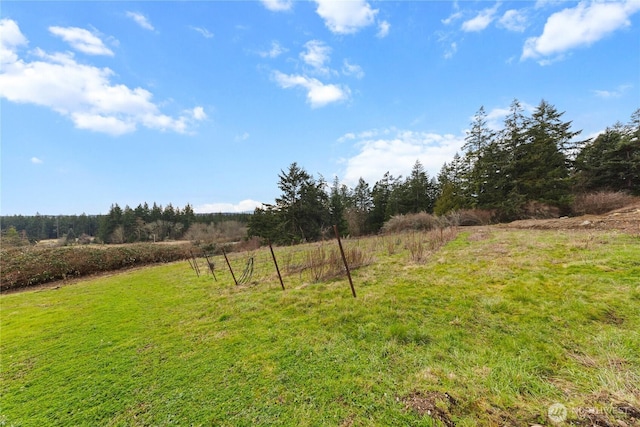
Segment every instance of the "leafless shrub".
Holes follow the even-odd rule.
[[[424,260],[426,253],[426,249],[421,235],[411,234],[409,238],[406,240],[405,245],[409,251],[411,260],[415,262],[421,262]]]
[[[456,227],[446,227],[419,233],[406,234],[403,236],[404,246],[409,252],[409,254],[411,261],[418,263],[424,262],[428,257],[430,253],[434,252],[451,240],[455,239],[458,232]]]
[[[198,223],[191,225],[185,234],[185,239],[189,240],[195,244],[225,243],[242,241],[246,237],[247,233],[246,225],[238,221],[230,220],[215,224],[215,223],[206,224]]]
[[[436,217],[425,212],[421,212],[416,214],[398,215],[394,216],[385,223],[382,228],[382,233],[397,233],[405,231],[430,230],[437,227],[438,223]]]
[[[329,269],[330,265],[327,261],[328,256],[324,246],[317,246],[306,253],[306,268],[310,273],[313,281],[317,282],[321,280],[327,273],[326,273]]]
[[[458,225],[463,226],[472,226],[487,225],[491,224],[494,212],[490,210],[474,209],[462,209],[446,215],[450,220],[450,224],[454,226]]]
[[[522,215],[524,218],[535,219],[541,219],[558,218],[560,215],[560,210],[558,207],[550,205],[536,201],[529,201],[523,206],[523,210]]]
[[[261,239],[255,236],[249,239],[243,240],[234,245],[233,246],[233,250],[237,252],[249,251],[253,251],[261,247]]]
[[[384,244],[387,251],[388,255],[392,255],[396,253],[397,248],[401,241],[397,236],[389,236],[384,238]]]
[[[578,215],[593,214],[597,215],[606,213],[616,209],[622,208],[640,200],[640,198],[632,196],[623,192],[600,191],[593,193],[583,194],[576,196],[572,205],[572,211],[574,215]]]
[[[316,246],[305,253],[305,257],[303,269],[309,272],[312,281],[318,282],[342,276],[345,272],[344,262],[341,255],[338,247],[330,247],[324,244]],[[356,269],[372,262],[372,257],[367,252],[363,251],[358,247],[344,247],[345,258],[350,269]]]
[[[78,239],[78,244],[85,245],[92,243],[92,242],[94,239],[94,238],[85,233],[82,233]]]

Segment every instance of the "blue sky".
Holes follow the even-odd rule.
[[[0,4],[1,214],[105,214],[112,203],[134,207],[143,202],[182,207],[189,202],[197,212],[250,211],[262,202],[271,204],[278,195],[278,174],[293,162],[331,182],[334,176],[353,188],[361,176],[372,186],[386,173],[406,176],[418,159],[432,177],[460,148],[473,115],[483,105],[493,126],[499,128],[512,100],[517,98],[530,111],[543,99],[556,106],[584,137],[592,136],[619,121],[626,122],[640,105],[640,0],[594,1],[311,1],[259,1],[55,2],[4,1]]]

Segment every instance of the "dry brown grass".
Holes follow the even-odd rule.
[[[572,211],[574,215],[584,215],[588,214],[599,215],[627,206],[640,201],[640,198],[632,196],[623,192],[600,191],[593,193],[583,194],[576,196],[572,205]]]

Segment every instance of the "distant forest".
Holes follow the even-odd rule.
[[[481,107],[473,118],[462,149],[450,162],[444,164],[437,176],[430,177],[418,160],[407,177],[394,177],[388,172],[372,186],[361,178],[353,189],[341,183],[337,176],[330,184],[321,177],[317,179],[296,163],[281,171],[277,185],[282,194],[273,203],[255,210],[253,214],[214,214],[196,215],[190,205],[180,208],[143,203],[134,208],[112,205],[107,215],[93,216],[5,216],[0,218],[3,237],[10,233],[21,240],[64,239],[84,243],[95,240],[106,244],[186,238],[189,230],[211,231],[211,225],[234,221],[247,229],[246,237],[257,237],[277,243],[292,243],[321,239],[336,224],[341,234],[354,236],[377,233],[391,217],[423,212],[443,217],[451,213],[473,210],[486,212],[496,222],[541,216],[571,215],[573,199],[582,194],[604,191],[640,195],[640,109],[636,110],[627,124],[617,122],[592,140],[579,139],[581,132],[571,129],[572,122],[563,120],[564,114],[544,100],[527,116],[519,100],[513,100],[501,130],[496,132],[488,126],[486,111]]]
[[[247,213],[219,213],[195,214],[189,203],[183,208],[174,208],[171,203],[164,207],[153,202],[152,208],[145,202],[132,209],[128,206],[122,208],[117,204],[112,204],[107,215],[44,215],[26,216],[18,215],[1,217],[3,236],[9,229],[16,230],[19,238],[33,242],[49,239],[61,239],[83,243],[88,243],[95,240],[102,243],[124,243],[171,240],[180,239],[193,224],[217,224],[227,221],[235,221],[243,224],[247,223],[251,215]]]

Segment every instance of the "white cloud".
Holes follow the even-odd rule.
[[[11,63],[15,62],[18,57],[16,52],[17,48],[27,45],[28,41],[21,32],[16,22],[8,19],[2,19],[0,22],[0,64]]]
[[[562,3],[567,0],[537,0],[534,6],[535,9],[540,9],[545,8],[549,6],[554,6],[558,5]]]
[[[464,143],[464,135],[457,136],[449,134],[442,135],[433,133],[406,131],[395,129],[387,129],[381,131],[375,130],[357,135],[353,133],[345,134],[339,141],[353,141],[359,152],[354,156],[345,160],[346,166],[344,176],[345,183],[350,186],[355,186],[360,177],[372,185],[383,177],[387,171],[396,177],[409,175],[417,159],[421,162],[431,177],[435,177],[445,162],[449,162],[460,149]]]
[[[615,90],[593,90],[593,93],[597,96],[601,98],[607,99],[614,98],[618,98],[622,97],[625,93],[633,87],[633,85],[627,85],[622,85],[618,86]]]
[[[271,50],[258,52],[259,55],[264,58],[275,58],[288,51],[289,50],[285,48],[280,45],[277,41],[273,41],[270,49]]]
[[[193,208],[195,213],[235,213],[252,212],[258,207],[263,207],[263,203],[249,199],[244,200],[236,204],[228,203],[213,203],[200,205]]]
[[[359,79],[360,79],[364,77],[364,72],[360,66],[356,64],[351,64],[346,58],[343,62],[342,74],[350,76],[354,76]]]
[[[505,12],[498,22],[499,26],[513,32],[524,32],[527,26],[527,18],[525,14],[521,11],[512,9]]]
[[[113,116],[107,116],[99,114],[82,112],[74,112],[70,113],[72,120],[77,128],[100,132],[116,136],[132,132],[136,129],[136,125],[134,121],[120,118]]]
[[[441,22],[445,25],[449,25],[456,20],[460,19],[463,15],[462,11],[457,10],[457,11],[453,13],[448,17],[445,19],[441,20]]]
[[[33,157],[30,159],[31,163],[36,164],[42,164],[43,162],[44,161],[37,157]]]
[[[152,93],[142,88],[131,89],[125,85],[111,82],[114,72],[108,68],[101,68],[78,63],[72,53],[57,53],[49,54],[37,47],[30,53],[38,59],[30,62],[18,57],[16,50],[17,45],[27,43],[15,22],[3,22],[0,31],[0,49],[3,67],[0,76],[0,96],[12,102],[33,104],[49,108],[66,117],[70,118],[77,128],[116,135],[132,132],[140,125],[151,129],[175,131],[181,133],[187,132],[190,125],[207,117],[202,107],[197,107],[178,117],[171,117],[160,112],[158,107],[152,100]]]
[[[486,117],[487,127],[492,130],[498,131],[504,128],[504,120],[511,112],[510,107],[496,107],[486,113]],[[525,113],[532,113],[536,107],[526,102],[520,101],[519,102],[524,114]],[[470,122],[474,120],[474,117],[469,117]]]
[[[557,59],[562,58],[562,54],[572,49],[590,45],[600,40],[609,34],[621,28],[628,27],[630,23],[629,17],[640,10],[640,0],[628,0],[621,2],[605,2],[583,1],[573,8],[567,8],[553,14],[548,19],[541,35],[537,37],[532,37],[526,40],[520,60],[542,58],[541,63],[549,63],[554,59],[543,59],[555,55]]]
[[[199,121],[204,120],[208,117],[207,116],[203,108],[204,107],[199,106],[194,108],[193,108],[192,112],[191,112],[194,119]]]
[[[299,87],[304,88],[307,92],[307,101],[313,108],[322,107],[328,104],[335,102],[343,101],[349,98],[350,94],[348,87],[344,87],[332,84],[325,84],[316,79],[301,75],[289,75],[276,71],[271,75],[279,86],[285,89]]]
[[[386,21],[382,21],[378,23],[378,33],[375,35],[379,38],[385,38],[389,33],[391,25]]]
[[[485,9],[481,11],[473,18],[464,22],[461,27],[463,31],[468,32],[478,32],[483,30],[487,28],[495,18],[495,15],[499,7],[499,3],[495,3],[494,7]]]
[[[154,31],[154,27],[153,26],[150,22],[147,17],[146,17],[142,14],[135,12],[127,11],[126,16],[130,18],[135,22],[142,28],[147,30]]]
[[[293,0],[261,0],[263,6],[269,10],[277,12],[286,11],[290,10],[293,6]]]
[[[300,53],[300,58],[308,65],[312,66],[317,71],[323,73],[327,73],[330,71],[323,66],[330,60],[331,47],[325,45],[322,41],[316,40],[311,40],[304,44],[306,50]]]
[[[102,40],[93,34],[88,30],[76,27],[64,27],[52,26],[48,28],[52,34],[61,38],[75,49],[83,53],[91,55],[101,55],[114,56],[113,52],[103,44]]]
[[[337,0],[315,0],[318,5],[316,12],[325,22],[325,24],[331,32],[339,34],[352,34],[357,32],[361,29],[374,23],[378,10],[372,8],[366,1],[362,0],[336,1]]]
[[[250,135],[248,132],[245,132],[241,134],[235,136],[235,141],[238,142],[245,141],[249,139]]]
[[[458,47],[456,42],[452,42],[446,50],[444,56],[445,59],[450,59],[454,56],[457,51]]]
[[[203,27],[200,27],[190,26],[191,29],[197,32],[206,38],[213,38],[214,36],[214,34],[210,32],[210,31]]]

